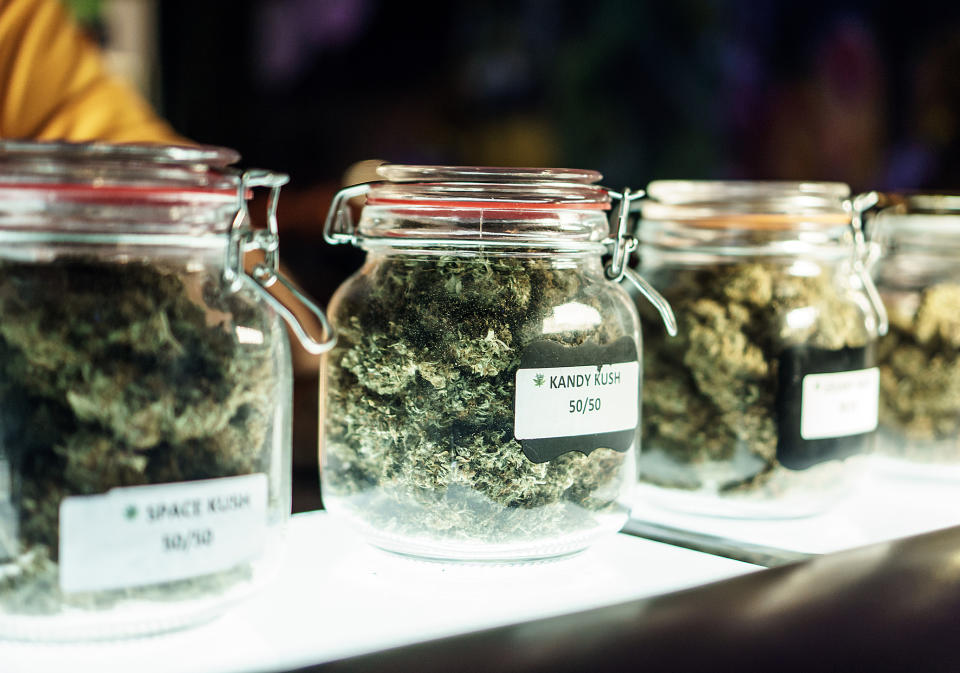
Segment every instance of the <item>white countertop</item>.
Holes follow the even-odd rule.
[[[633,500],[631,518],[738,541],[805,553],[828,553],[960,525],[960,466],[930,467],[914,467],[898,461],[873,457],[864,461],[864,478],[829,510],[816,516],[792,519],[741,519],[691,515],[658,507],[644,501],[642,492],[638,492]]]
[[[558,561],[518,565],[457,565],[414,561],[381,552],[366,545],[323,511],[294,516],[290,522],[287,554],[277,578],[252,599],[210,624],[166,635],[108,643],[44,645],[0,641],[0,673],[53,673],[93,671],[100,673],[217,673],[281,671],[390,647],[581,610],[674,591],[755,571],[756,566],[624,535],[612,536],[580,555]]]

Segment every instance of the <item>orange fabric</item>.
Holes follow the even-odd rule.
[[[46,140],[181,143],[186,142],[160,119],[129,85],[108,74],[98,49],[83,35],[59,0],[0,0],[0,138]]]

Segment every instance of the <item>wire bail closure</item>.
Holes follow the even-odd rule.
[[[869,268],[873,261],[876,244],[868,242],[864,225],[864,216],[870,211],[881,205],[881,194],[874,191],[859,194],[852,198],[844,201],[844,207],[851,215],[850,225],[852,233],[854,251],[853,268],[855,273],[862,285],[877,319],[877,331],[879,336],[887,335],[889,328],[889,320],[887,312],[878,290],[869,272]]]
[[[629,219],[632,203],[645,198],[646,194],[643,190],[633,191],[626,187],[621,193],[610,189],[606,190],[612,199],[617,201],[617,208],[611,218],[611,223],[615,222],[615,237],[609,242],[613,247],[613,257],[605,272],[609,280],[620,283],[627,280],[651,303],[661,316],[668,334],[672,337],[677,335],[678,329],[676,318],[668,301],[637,272],[629,268],[630,255],[638,248],[639,242],[636,236],[629,233]]]
[[[311,354],[318,355],[330,350],[336,343],[335,331],[320,308],[279,272],[279,235],[277,213],[280,188],[289,182],[289,176],[260,169],[249,169],[242,174],[238,188],[238,208],[231,227],[224,277],[234,292],[246,283],[287,323],[305,350]],[[309,335],[295,314],[285,305],[268,291],[277,281],[284,287],[318,319],[326,336],[325,341],[318,341]],[[267,229],[254,230],[251,226],[251,219],[246,198],[256,186],[270,189],[267,205]],[[249,275],[244,268],[244,253],[256,250],[263,251],[265,259],[254,267]]]
[[[329,245],[352,244],[356,245],[359,241],[348,205],[351,199],[369,193],[372,183],[362,183],[357,185],[346,187],[338,191],[332,202],[325,221],[324,230],[324,239]]]

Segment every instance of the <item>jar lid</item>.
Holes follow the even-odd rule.
[[[377,174],[386,181],[372,185],[367,198],[367,205],[402,205],[412,208],[439,208],[453,210],[495,209],[510,210],[567,209],[588,210],[609,210],[610,198],[606,190],[594,184],[602,178],[601,173],[591,170],[540,168],[465,167],[385,164],[377,167]]]
[[[950,236],[950,241],[955,241],[960,234],[960,193],[918,193],[889,193],[883,195],[883,201],[887,204],[876,214],[876,228],[891,234],[903,234],[922,238],[928,236]],[[942,238],[927,241],[932,245],[944,242]]]
[[[231,149],[209,146],[170,146],[151,144],[133,144],[42,142],[0,140],[0,201],[40,198],[46,201],[75,201],[108,204],[159,201],[169,202],[194,201],[208,197],[221,201],[225,196],[236,201],[239,174],[228,166],[239,160],[239,154]]]
[[[610,223],[605,212],[611,209],[611,191],[595,183],[603,177],[597,171],[569,169],[432,166],[385,164],[376,169],[383,181],[344,188],[333,201],[325,227],[325,239],[331,243],[351,243],[366,246],[463,246],[514,245],[570,249],[593,249],[610,240]],[[355,225],[345,204],[350,198],[366,195],[366,202],[360,222]]]
[[[843,183],[829,182],[759,181],[708,181],[658,180],[650,183],[647,188],[648,199],[642,203],[643,219],[683,221],[687,226],[722,229],[769,230],[815,229],[849,224],[851,216],[845,204],[850,195],[850,187]]]
[[[0,141],[0,230],[8,237],[14,232],[55,235],[66,233],[81,235],[157,234],[167,236],[184,234],[192,236],[225,232],[230,228],[232,215],[240,208],[241,172],[229,166],[239,159],[239,154],[231,149],[207,146],[170,146],[151,144],[123,144],[14,141]]]

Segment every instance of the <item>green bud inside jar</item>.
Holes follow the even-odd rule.
[[[163,631],[209,620],[262,584],[278,561],[290,505],[290,425],[292,380],[289,346],[276,300],[263,289],[276,277],[276,193],[287,177],[260,171],[240,172],[229,167],[239,156],[223,148],[0,142],[0,628],[0,637],[42,640],[102,639]],[[268,230],[253,232],[245,203],[255,185],[273,189]],[[243,270],[244,251],[262,248],[268,257],[254,278]]]
[[[943,194],[885,195],[885,205],[870,222],[869,233],[883,253],[873,268],[876,282],[889,314],[890,332],[879,340],[878,354],[881,378],[880,429],[878,435],[878,463],[896,474],[941,478],[960,478],[960,263],[960,196]]]
[[[862,240],[852,222],[847,186],[831,183],[696,182],[664,181],[650,183],[640,228],[640,270],[671,303],[678,318],[678,337],[652,336],[644,366],[643,441],[640,469],[643,496],[667,507],[711,515],[758,517],[800,516],[820,511],[846,492],[861,469],[857,457],[868,449],[877,421],[878,376],[873,351],[880,322],[879,309],[867,290]]]

